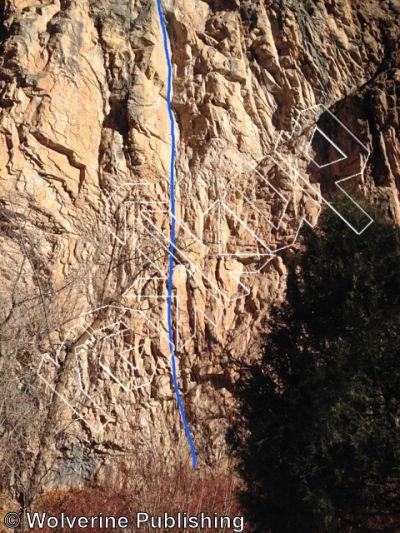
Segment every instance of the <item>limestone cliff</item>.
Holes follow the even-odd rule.
[[[116,452],[151,437],[170,455],[183,431],[172,379],[168,341],[167,292],[169,267],[170,201],[171,124],[168,109],[168,67],[156,0],[4,0],[1,36],[0,79],[1,324],[1,368],[20,381],[23,401],[26,387],[39,391],[30,413],[40,410],[42,418],[19,441],[24,448],[29,440],[37,476],[44,458],[36,455],[49,433],[58,433],[49,445],[56,460],[51,467],[54,483],[76,483],[92,474]],[[232,391],[242,365],[257,355],[257,340],[272,303],[282,296],[287,266],[301,219],[315,224],[322,195],[328,199],[338,178],[358,175],[366,165],[362,176],[346,184],[380,201],[392,218],[399,222],[400,154],[399,127],[400,55],[400,2],[396,0],[169,0],[161,1],[172,67],[172,110],[175,123],[175,169],[176,243],[172,289],[180,313],[172,312],[178,385],[200,462],[220,460],[223,453],[223,427],[232,405]],[[353,137],[341,141],[352,156],[341,163],[340,172],[326,168],[338,142],[322,150],[323,138],[313,137],[313,160],[320,163],[312,172],[305,148],[314,125],[342,136],[328,109],[367,149],[356,154]],[[291,139],[282,140],[286,163],[296,164],[312,187],[298,187],[289,166],[276,167],[276,159],[263,159],[263,168],[255,169],[248,163],[272,154],[281,129],[290,133],[300,112],[319,105]],[[69,401],[75,413],[36,375],[45,352],[52,358],[47,376],[59,394]],[[95,431],[108,416],[108,424],[97,433],[75,415],[92,418]],[[78,367],[82,386],[76,385]]]

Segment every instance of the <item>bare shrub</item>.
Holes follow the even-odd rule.
[[[177,464],[168,466],[164,457],[147,454],[147,456],[140,455],[140,461],[133,466],[124,461],[116,478],[111,484],[93,485],[78,489],[50,492],[39,497],[36,502],[35,511],[46,512],[48,516],[59,517],[61,509],[67,516],[99,516],[100,511],[104,516],[127,517],[130,525],[129,530],[136,531],[136,512],[145,512],[152,516],[163,516],[166,511],[169,516],[176,517],[178,513],[186,513],[186,516],[199,516],[201,512],[213,518],[215,514],[232,518],[242,515],[238,501],[239,482],[230,464],[213,472],[209,469],[193,469],[187,461],[177,461]],[[154,531],[149,522],[142,525],[141,530],[145,532]],[[96,525],[92,532],[99,533],[105,530]],[[166,529],[162,527],[159,531],[178,531],[177,527]],[[199,527],[190,530],[196,533],[205,530]],[[210,530],[217,531],[227,531],[224,523],[224,527]],[[41,531],[49,533],[53,530],[46,526]],[[70,531],[79,531],[79,527],[73,527]],[[246,525],[243,531],[250,532]],[[40,531],[37,527],[34,531]]]

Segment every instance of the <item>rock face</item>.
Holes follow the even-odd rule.
[[[64,428],[62,446],[55,441],[50,445],[57,460],[52,484],[75,483],[93,474],[108,457],[138,441],[150,441],[172,455],[183,431],[171,373],[168,333],[168,276],[169,272],[171,124],[168,108],[168,68],[156,0],[5,0],[1,33],[0,152],[2,339],[2,358],[17,360],[13,373],[29,367],[33,386],[40,392],[44,413],[59,394],[64,399],[40,427],[41,432]],[[400,49],[400,5],[399,1],[309,0],[169,0],[161,1],[173,73],[171,105],[175,124],[175,174],[176,244],[172,284],[172,305],[177,381],[200,462],[221,459],[224,423],[232,407],[232,391],[242,365],[257,355],[257,341],[272,303],[283,296],[287,266],[302,219],[315,225],[319,209],[341,178],[355,176],[342,185],[347,192],[357,189],[380,201],[391,217],[399,222],[400,153],[399,130]],[[299,113],[314,106],[313,111],[291,132]],[[278,153],[273,150],[281,129],[294,136],[282,138]],[[46,352],[43,373],[50,387],[35,374]],[[92,423],[92,429],[78,419],[64,431],[77,414]],[[300,185],[293,164],[307,180]],[[361,142],[340,131],[341,123]],[[323,134],[332,134],[333,145]]]

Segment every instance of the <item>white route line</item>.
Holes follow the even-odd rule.
[[[261,271],[271,259],[273,255],[272,253],[266,254],[255,254],[258,255],[266,255],[270,258],[255,272],[231,272],[230,275],[237,281],[239,286],[244,290],[244,294],[231,299],[191,261],[184,252],[173,245],[173,251],[174,259],[185,268],[186,272],[194,281],[198,282],[213,300],[217,306],[221,306],[215,321],[195,305],[194,308],[194,331],[192,336],[182,345],[177,344],[176,351],[182,350],[197,334],[197,311],[216,328],[218,326],[226,306],[204,285],[204,279],[210,287],[223,299],[229,304],[234,301],[249,295],[251,291],[240,280],[236,274],[245,275],[255,274]],[[148,216],[149,212],[152,214],[156,212],[146,210],[141,212],[143,219],[153,228],[153,233],[136,218],[134,220],[134,233],[136,233],[136,228],[140,225],[143,230],[149,235],[164,249],[169,252],[172,245],[170,238],[163,234],[160,229],[156,226]],[[187,232],[193,240],[202,246],[204,246],[203,242],[194,235],[177,220],[172,213],[168,214],[175,219],[175,223],[180,226]],[[179,326],[179,306],[177,303],[177,330]],[[191,269],[185,266],[184,261],[190,265]],[[165,244],[160,240],[164,238]],[[253,235],[255,234],[249,230]]]
[[[274,153],[287,164],[294,173],[298,177],[309,187],[310,187],[317,196],[323,202],[339,216],[357,235],[361,235],[373,222],[373,220],[363,208],[349,196],[350,195],[338,184],[363,174],[370,156],[370,152],[352,132],[327,109],[323,104],[317,104],[319,105],[312,106],[300,112],[292,130],[291,135],[281,130],[274,148]],[[294,138],[296,131],[299,127],[302,116],[308,111],[318,109],[322,109],[330,115],[360,146],[367,154],[363,165],[360,171],[355,174],[349,176],[343,177],[335,182],[335,184],[369,220],[369,223],[360,231],[354,228],[350,222],[345,219],[336,208],[335,208],[321,195],[319,191],[312,186],[285,158],[279,151],[278,147],[281,142],[284,135],[290,140]],[[325,167],[333,164],[348,158],[348,156],[345,157],[323,166]],[[323,134],[334,147],[344,154],[325,134]],[[312,161],[318,166],[314,160]],[[322,134],[323,132],[318,128]],[[294,179],[290,176],[292,180]]]
[[[140,182],[136,183],[123,183],[107,198],[106,203],[106,225],[109,232],[116,238],[118,242],[124,246],[126,245],[127,233],[126,235],[127,229],[126,219],[127,217],[127,205],[134,204],[139,204],[156,205],[163,204],[167,205],[167,202],[163,201],[143,201],[139,200],[133,201],[127,201],[123,203],[124,211],[124,239],[122,240],[114,233],[110,227],[109,220],[110,222],[110,209],[109,205],[111,200],[122,188],[129,187],[143,187],[147,186],[152,187],[155,192],[156,192],[155,186],[149,183],[145,182]]]
[[[348,158],[348,156],[322,131],[319,127],[315,127],[308,145],[308,147],[305,153],[309,158],[317,167],[321,169],[331,165],[339,162]],[[319,165],[311,155],[309,154],[315,134],[317,131],[340,153],[342,157],[330,162],[323,165]]]
[[[294,245],[296,242],[299,234],[304,222],[308,224],[311,228],[315,228],[319,218],[322,208],[311,195],[298,184],[293,178],[275,159],[268,155],[252,161],[249,163],[250,165],[260,177],[269,183],[256,168],[260,161],[270,158],[274,163],[277,166],[281,169],[283,173],[287,175],[295,184],[297,186],[301,188],[303,193],[311,200],[319,206],[318,212],[315,216],[315,220],[313,224],[304,217],[301,218],[300,222],[292,242],[289,244],[273,251],[274,255],[275,254]],[[274,228],[274,229],[279,230],[288,206],[287,204],[277,226],[275,226],[271,220],[264,217]],[[250,200],[242,194],[243,197],[252,205],[254,209],[258,210]],[[305,180],[306,185],[310,184]],[[254,163],[258,163],[255,166]],[[314,190],[314,189],[310,186]]]
[[[316,225],[322,209],[322,202],[329,206],[358,236],[374,221],[343,189],[339,184],[363,173],[370,154],[369,150],[323,105],[315,105],[300,112],[294,124],[291,134],[281,131],[276,142],[273,153],[289,167],[294,174],[288,173],[275,158],[269,155],[253,160],[249,164],[267,186],[272,189],[283,202],[283,211],[277,224],[256,207],[246,195],[231,183],[228,184],[221,200],[217,200],[202,214],[200,222],[200,239],[192,233],[168,210],[146,209],[140,211],[143,222],[135,216],[133,220],[133,246],[158,273],[159,277],[140,277],[123,293],[123,298],[134,298],[140,301],[144,299],[163,301],[173,297],[176,307],[176,341],[172,345],[174,351],[182,350],[197,335],[197,317],[199,313],[216,328],[219,324],[227,305],[250,294],[250,289],[240,281],[241,276],[259,274],[277,253],[294,245],[304,221],[312,228]],[[285,158],[278,150],[284,134],[288,140],[293,139],[300,126],[300,121],[306,112],[319,109],[324,110],[345,129],[367,154],[362,170],[356,174],[338,179],[335,184],[361,211],[370,221],[361,231],[357,231]],[[204,252],[205,217],[210,216],[213,209],[217,209],[218,250],[220,256],[268,258],[256,271],[234,271],[229,273],[244,293],[238,296],[229,297],[190,260],[187,254],[178,248],[156,225],[151,219],[151,215],[166,214],[175,221],[176,226],[187,234],[194,244],[201,246]],[[301,189],[302,193],[319,207],[312,224],[304,215],[301,219],[293,240],[289,245],[273,250],[264,242],[226,204],[228,192],[233,189],[261,217],[276,230],[280,229],[290,202],[261,173],[257,168],[260,162],[268,158]],[[141,248],[136,239],[138,234],[147,236],[169,254],[172,246],[174,259],[183,266],[188,276],[201,287],[214,302],[217,308],[215,319],[211,316],[194,304],[193,335],[179,346],[178,338],[180,309],[178,296],[130,294],[140,283],[154,281],[167,281],[168,277]],[[79,327],[89,335],[89,341],[95,341],[94,335],[121,324],[126,328],[104,337],[99,357],[99,364],[125,391],[130,392],[149,385],[154,378],[160,359],[158,358],[153,372],[146,383],[131,387],[124,385],[103,361],[103,352],[106,340],[129,331],[128,326],[122,321],[93,330],[85,320],[87,316],[107,308],[138,313],[160,335],[160,339],[170,343],[169,337],[154,324],[143,310],[133,308],[129,306],[104,306],[82,314],[79,318],[84,322],[73,327],[67,333],[57,353],[55,360],[46,353],[43,357],[37,372],[41,378],[68,406],[78,417],[86,422],[96,434],[101,431],[111,419],[106,413],[89,395],[84,389],[83,385],[78,352],[85,344],[75,347],[75,359],[79,388],[97,410],[98,416],[103,416],[107,420],[98,430],[68,402],[43,375],[42,366],[48,358],[55,366],[60,367],[59,355],[69,339],[70,334]],[[221,208],[228,212],[253,238],[267,253],[222,253],[221,240]],[[305,155],[320,169],[349,158],[317,125],[312,133]],[[156,192],[155,186],[145,182],[139,183],[123,183],[106,200],[106,225],[108,230],[121,245],[127,245],[127,206],[131,204],[151,205],[155,206],[168,205],[165,201],[124,200],[123,205],[123,235],[122,239],[111,229],[110,204],[114,196],[123,189],[128,188],[127,197],[138,187],[148,187]],[[324,165],[319,165],[310,155],[311,146],[317,131],[335,148],[342,157]],[[117,353],[134,371],[137,371],[142,358],[145,344]],[[142,347],[136,367],[123,354]],[[317,199],[312,197],[305,189],[304,185],[316,195]],[[304,184],[299,184],[298,177]]]
[[[48,385],[51,390],[59,396],[70,409],[96,433],[98,433],[110,422],[111,418],[89,394],[84,389],[78,353],[81,349],[88,345],[84,343],[75,348],[75,370],[77,374],[77,382],[80,392],[85,395],[92,405],[97,411],[98,417],[102,416],[107,420],[98,428],[95,426],[81,413],[62,395],[57,391],[53,384],[46,379],[43,369],[43,365],[48,361],[58,368],[60,367],[59,356],[70,337],[71,333],[79,329],[81,335],[85,333],[89,335],[88,341],[96,341],[94,335],[121,323],[126,327],[125,331],[129,330],[125,323],[121,321],[93,330],[83,319],[84,324],[78,324],[69,329],[54,359],[47,353],[44,354],[38,368],[37,373],[40,378]],[[166,341],[170,343],[168,335],[162,332],[142,311],[125,306],[104,306],[82,314],[79,318],[81,319],[87,316],[105,309],[110,308],[119,310],[132,311],[139,313],[160,335]],[[129,389],[122,384],[101,361],[104,346],[104,342],[107,338],[121,333],[121,331],[104,338],[99,360],[100,366],[111,376],[115,379],[124,390],[131,391],[141,388],[150,384],[154,376],[159,363],[159,359],[157,359],[155,369],[149,382]],[[118,353],[122,358],[126,360],[122,354],[127,351]],[[127,361],[135,370],[136,367]]]
[[[60,394],[56,389],[44,376],[42,370],[43,364],[48,360],[50,360],[52,364],[59,368],[60,366],[58,355],[59,355],[67,341],[70,334],[73,330],[80,328],[82,329],[81,334],[87,333],[91,341],[95,340],[92,334],[82,325],[78,324],[70,329],[67,333],[64,340],[57,353],[54,360],[49,354],[45,353],[38,368],[37,373],[40,378],[48,385],[50,389],[62,399],[70,409],[92,429],[96,433],[100,432],[108,423],[111,419],[107,414],[86,392],[83,387],[79,365],[78,350],[86,345],[80,345],[75,348],[75,368],[77,372],[79,386],[81,393],[85,395],[106,420],[106,422],[97,429],[80,413],[69,403],[67,399]]]
[[[120,321],[119,324],[123,324],[126,328],[124,330],[120,330],[107,336],[103,340],[101,350],[99,358],[99,364],[124,390],[128,392],[142,388],[150,384],[154,376],[159,363],[159,358],[156,362],[155,368],[149,381],[146,382],[141,385],[131,387],[127,387],[114,375],[110,369],[106,364],[102,362],[104,347],[106,343],[107,339],[117,336],[129,331],[129,327],[122,321]],[[139,366],[145,346],[145,343],[140,345],[117,353],[128,365],[131,368],[135,371],[138,370]],[[141,348],[137,365],[133,365],[123,354],[128,353]],[[139,377],[134,379],[140,379]]]

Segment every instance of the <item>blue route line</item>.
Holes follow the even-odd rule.
[[[169,342],[171,357],[174,386],[183,422],[192,452],[193,468],[196,468],[196,455],[194,446],[186,419],[179,392],[176,374],[176,364],[173,343],[173,334],[171,314],[172,292],[173,260],[173,254],[175,242],[175,212],[174,189],[174,171],[175,149],[175,136],[174,127],[175,123],[171,106],[172,67],[169,55],[167,34],[163,18],[161,6],[161,0],[157,0],[158,11],[163,34],[164,45],[168,67],[168,87],[167,100],[169,115],[171,123],[172,148],[171,159],[171,178],[170,183],[171,205],[172,220],[171,235],[170,260],[170,264],[168,284],[168,314]]]

